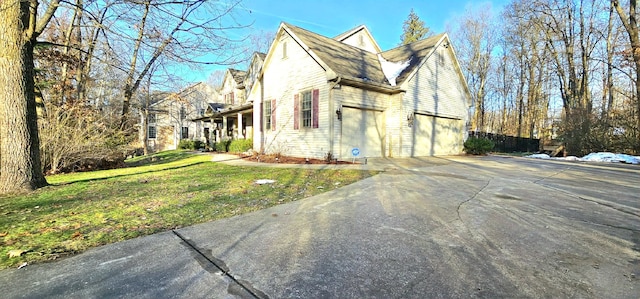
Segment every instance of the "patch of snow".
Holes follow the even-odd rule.
[[[633,156],[626,154],[617,154],[609,152],[597,152],[595,153],[591,153],[581,158],[573,156],[554,158],[546,154],[535,154],[526,156],[524,157],[530,158],[545,159],[549,159],[569,161],[594,162],[606,162],[634,164],[636,165],[640,164],[640,156]]]
[[[271,184],[275,183],[275,180],[265,179],[258,179],[260,180],[256,180],[255,183],[259,185],[267,184]]]
[[[396,80],[399,75],[410,65],[412,58],[404,62],[392,62],[387,60],[380,54],[378,54],[378,59],[381,65],[382,70],[386,78],[392,86],[396,86]]]
[[[550,156],[546,154],[534,154],[526,156],[528,158],[545,159],[550,159]]]

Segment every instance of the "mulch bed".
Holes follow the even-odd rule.
[[[268,163],[294,164],[354,164],[348,161],[337,161],[339,160],[327,161],[322,159],[304,158],[283,156],[269,155],[260,154],[262,155],[241,156],[242,159],[255,162]],[[356,164],[360,164],[356,160]]]

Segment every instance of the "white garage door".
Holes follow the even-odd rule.
[[[384,152],[384,142],[385,138],[383,113],[379,111],[355,108],[343,107],[342,112],[342,123],[341,154],[341,158],[347,159],[352,157],[352,149],[357,147],[360,151],[359,157],[382,157]]]
[[[445,155],[458,154],[462,152],[463,142],[463,135],[464,125],[462,120],[416,114],[414,115],[412,156],[424,156]]]

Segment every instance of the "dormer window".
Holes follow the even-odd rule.
[[[225,104],[233,105],[234,103],[234,93],[232,92],[225,94],[224,98],[225,100]]]

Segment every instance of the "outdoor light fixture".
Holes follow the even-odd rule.
[[[410,112],[410,113],[407,114],[407,119],[408,127],[412,127],[414,122],[414,114]]]
[[[342,119],[342,113],[340,109],[337,109],[336,111],[337,119],[341,121]]]

